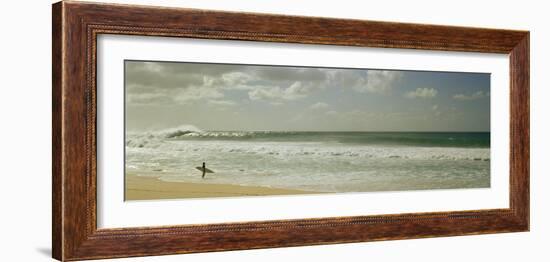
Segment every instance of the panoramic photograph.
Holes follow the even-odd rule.
[[[349,193],[391,191],[490,188],[490,73],[443,72],[342,68],[176,62],[126,60],[124,64],[125,82],[125,201],[141,200]]]

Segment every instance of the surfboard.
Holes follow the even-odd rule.
[[[215,172],[207,168],[205,169],[206,173],[213,173]],[[203,167],[199,166],[195,168],[202,172],[203,171]]]

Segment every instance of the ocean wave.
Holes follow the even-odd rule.
[[[490,185],[491,152],[489,146],[481,147],[468,146],[473,144],[441,142],[446,141],[474,140],[487,135],[451,133],[421,133],[313,132],[278,132],[204,131],[191,125],[168,129],[126,134],[126,168],[136,173],[151,174],[164,180],[204,183],[267,186],[323,192],[337,192],[453,188],[486,187]],[[215,170],[215,174],[202,179],[200,172],[194,168],[203,162],[207,162],[208,167]],[[423,142],[428,139],[434,142]]]
[[[148,138],[174,140],[219,140],[242,141],[277,142],[316,142],[327,143],[331,142],[343,144],[354,145],[358,144],[365,145],[405,146],[448,147],[490,148],[490,133],[471,133],[465,132],[459,133],[437,132],[308,132],[286,131],[204,131],[192,126],[185,125],[176,128],[172,128],[158,131],[132,134],[129,138],[142,137]]]
[[[294,157],[337,158],[363,159],[361,158],[400,159],[462,160],[485,161],[490,161],[490,149],[486,147],[471,147],[472,143],[453,144],[441,143],[442,139],[446,141],[457,138],[474,140],[479,138],[479,134],[425,133],[372,133],[350,132],[295,132],[265,131],[204,131],[192,125],[182,125],[178,127],[152,131],[128,133],[126,137],[126,144],[127,150],[152,150],[156,153],[173,155],[192,154],[206,155],[214,153],[266,156],[272,158],[290,159]],[[432,142],[410,143],[413,139],[420,140],[432,139]]]
[[[302,136],[308,132],[276,131],[206,131],[196,132],[190,131],[192,132],[183,132],[170,138],[201,138],[226,139],[233,140],[231,139],[254,138],[283,138],[281,137],[292,138]]]
[[[192,125],[181,125],[177,127],[143,132],[128,132],[126,138],[126,146],[131,147],[141,148],[145,147],[152,148],[156,148],[160,146],[165,139],[171,139],[194,133],[200,133],[204,131]]]
[[[154,135],[159,136],[166,138],[172,138],[195,133],[200,133],[204,132],[200,129],[192,125],[181,125],[179,126],[174,128],[170,128],[159,130],[153,132]]]
[[[223,140],[225,139],[230,140],[252,138],[275,138],[295,134],[299,134],[299,132],[252,131],[204,131],[192,125],[182,125],[177,127],[159,130],[142,132],[129,132],[126,137],[126,145],[130,147],[150,147],[155,148],[159,146],[163,141],[191,139],[196,138],[216,139]]]
[[[219,131],[215,132],[191,132],[177,136],[180,137],[191,137],[210,138],[238,138],[253,137],[257,135],[258,134],[257,132],[235,131]]]
[[[207,155],[215,153],[249,156],[258,155],[271,158],[289,159],[290,160],[296,157],[303,158],[303,157],[323,159],[347,158],[351,160],[356,159],[413,159],[436,160],[457,160],[490,161],[490,150],[487,148],[461,148],[439,147],[396,147],[372,146],[368,145],[362,146],[347,146],[339,144],[321,143],[317,143],[313,142],[309,143],[279,142],[239,142],[237,143],[229,141],[168,141],[145,139],[140,140],[132,139],[127,142],[128,150],[155,150],[150,153],[155,154],[161,153],[183,155],[187,154],[198,155]]]

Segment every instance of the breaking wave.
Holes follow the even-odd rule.
[[[171,139],[183,136],[190,134],[198,133],[202,133],[202,130],[192,125],[181,125],[174,128],[170,128],[151,131],[139,132],[128,132],[126,138],[126,147],[135,147],[139,148],[148,147],[157,148],[165,139]]]
[[[279,143],[243,142],[236,143],[228,141],[176,141],[151,139],[140,137],[127,140],[127,146],[131,149],[141,150],[154,149],[156,152],[161,151],[165,154],[171,152],[178,155],[189,154],[197,154],[201,155],[216,152],[220,154],[230,154],[246,156],[260,156],[290,160],[295,157],[305,157],[325,159],[347,158],[350,159],[391,159],[412,159],[435,160],[459,160],[490,161],[490,150],[483,148],[416,147],[350,146],[338,144],[280,142]]]
[[[152,172],[156,175],[161,175],[163,180],[204,183],[271,186],[278,188],[303,189],[324,192],[341,192],[375,190],[391,190],[433,188],[489,187],[490,167],[490,152],[488,134],[468,133],[377,133],[355,132],[278,132],[204,131],[194,126],[184,125],[175,128],[142,132],[126,133],[126,167],[133,172]],[[215,170],[215,174],[203,180],[195,167],[205,161],[210,169]]]

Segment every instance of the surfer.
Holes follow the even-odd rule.
[[[207,168],[206,169],[206,164],[204,161],[201,168],[201,166],[197,166],[196,169],[202,172],[202,177],[204,180],[206,173],[213,173],[215,172],[211,170]]]

